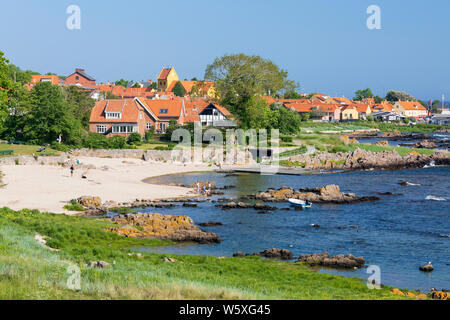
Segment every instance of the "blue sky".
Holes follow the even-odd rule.
[[[131,80],[155,79],[162,66],[175,66],[181,79],[202,78],[207,64],[211,63],[216,57],[229,53],[257,54],[270,59],[289,72],[289,77],[300,83],[303,92],[315,92],[352,97],[357,89],[370,87],[375,94],[384,95],[389,88],[406,91],[421,99],[440,98],[443,93],[450,98],[450,63],[448,59],[450,51],[450,0],[425,1],[421,0],[280,0],[276,1],[254,0],[178,0],[164,1],[142,0],[127,1],[81,0],[2,0],[0,7],[0,48],[12,62],[24,69],[31,69],[43,73],[52,72],[67,76],[77,67],[82,67],[99,82],[113,81],[120,78]],[[81,30],[68,30],[66,9],[71,3],[81,7]],[[366,28],[367,7],[374,4],[381,8],[381,30],[370,30]]]

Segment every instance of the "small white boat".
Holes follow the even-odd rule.
[[[293,205],[298,206],[304,208],[310,208],[312,207],[312,203],[306,203],[306,201],[298,199],[295,199],[291,198],[290,200],[289,198],[289,203]]]

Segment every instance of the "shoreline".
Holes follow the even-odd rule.
[[[0,188],[0,207],[8,207],[14,210],[31,209],[36,209],[43,212],[63,213],[71,215],[76,213],[63,209],[64,205],[69,204],[71,199],[75,199],[84,196],[93,196],[100,197],[102,201],[131,202],[137,199],[144,199],[155,200],[164,198],[188,196],[191,189],[174,186],[166,186],[162,189],[160,185],[145,183],[143,180],[161,175],[191,172],[205,172],[214,171],[213,167],[201,164],[191,164],[187,165],[168,163],[154,163],[136,159],[116,158],[117,159],[79,157],[80,165],[76,166],[74,176],[70,177],[70,168],[64,166],[35,164],[21,165],[0,165],[0,170],[3,174],[3,188]],[[86,179],[82,179],[82,175],[86,175]]]

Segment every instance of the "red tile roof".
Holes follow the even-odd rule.
[[[139,99],[146,104],[153,114],[159,117],[179,117],[182,113],[183,109],[184,101],[180,99],[174,100],[157,100],[143,99]],[[163,110],[167,110],[167,113],[163,112]]]
[[[427,110],[422,104],[418,102],[408,101],[398,101],[399,104],[406,110],[418,110],[427,111]]]
[[[93,109],[91,113],[90,120],[91,123],[109,123],[113,122],[118,123],[137,123],[139,111],[143,109],[135,99],[119,99],[115,100],[102,100],[97,102]],[[121,112],[122,114],[120,119],[106,119],[106,112]]]
[[[160,73],[158,77],[158,80],[163,80],[167,79],[168,76],[172,69],[173,68],[163,68]]]

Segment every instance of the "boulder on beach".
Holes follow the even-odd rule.
[[[316,265],[327,267],[338,268],[361,268],[365,263],[364,257],[356,257],[350,254],[346,255],[347,256],[342,255],[338,255],[331,257],[328,252],[317,254],[311,254],[301,255],[298,260],[298,262],[305,262],[313,266]]]
[[[94,209],[98,208],[102,206],[102,202],[100,197],[94,196],[83,196],[75,200],[79,203],[79,204],[86,208],[93,209]]]
[[[189,241],[201,243],[216,243],[220,242],[220,238],[214,233],[204,231],[195,225],[192,219],[186,216],[178,216],[164,215],[156,213],[139,213],[135,214],[128,214],[115,216],[111,220],[116,224],[124,226],[109,228],[105,230],[124,236],[134,238],[159,239],[177,241]]]

